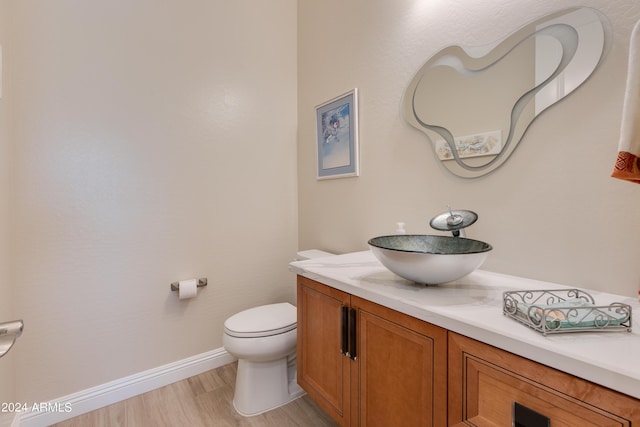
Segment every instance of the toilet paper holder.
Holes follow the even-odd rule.
[[[198,281],[197,286],[198,288],[202,287],[207,286],[207,278],[199,278]],[[171,291],[178,291],[179,289],[179,282],[174,282],[170,284]]]

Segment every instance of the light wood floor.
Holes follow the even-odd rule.
[[[246,426],[285,427],[289,426],[314,427],[330,426],[334,427],[338,425],[306,395],[284,406],[257,416],[245,418],[236,413],[232,404],[237,364],[233,363],[140,395],[54,425],[56,427],[162,427]]]

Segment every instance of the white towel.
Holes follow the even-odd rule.
[[[630,181],[636,183],[640,183],[640,20],[635,26],[631,35],[627,83],[623,107],[620,139],[617,158],[613,172],[612,177]]]

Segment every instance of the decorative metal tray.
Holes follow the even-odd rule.
[[[632,307],[622,303],[614,303],[607,305],[596,305],[594,298],[586,292],[579,289],[559,289],[557,290],[541,290],[511,291],[503,293],[503,313],[517,321],[526,325],[543,334],[589,331],[623,331],[632,332]]]

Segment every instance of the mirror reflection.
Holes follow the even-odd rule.
[[[603,58],[608,42],[605,17],[592,8],[574,8],[550,15],[531,23],[497,44],[479,48],[448,47],[432,56],[417,73],[408,87],[403,100],[403,114],[409,123],[427,134],[439,159],[454,174],[467,178],[479,177],[493,171],[505,162],[521,140],[528,127],[539,114],[575,90],[591,75]]]

